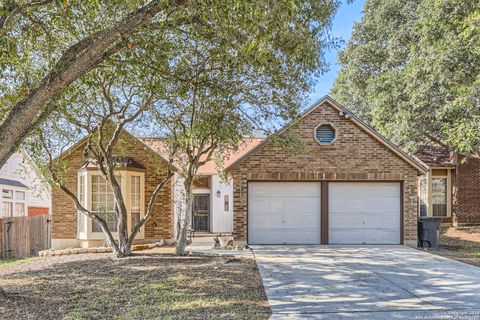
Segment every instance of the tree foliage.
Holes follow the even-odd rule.
[[[161,14],[123,40],[125,44],[122,50],[116,51],[103,60],[93,70],[81,75],[71,84],[50,100],[51,117],[38,132],[40,139],[32,139],[38,148],[47,151],[36,155],[52,155],[45,159],[53,182],[71,196],[78,210],[101,222],[90,209],[79,207],[74,195],[62,186],[62,171],[75,170],[55,161],[57,155],[81,135],[89,134],[86,158],[97,166],[100,173],[109,183],[114,192],[119,189],[115,176],[114,150],[119,138],[118,131],[143,117],[144,123],[157,134],[169,137],[171,151],[190,157],[185,163],[186,189],[190,188],[199,166],[211,157],[236,148],[244,135],[260,129],[269,130],[267,124],[274,119],[286,120],[295,116],[306,92],[311,88],[313,74],[322,72],[325,68],[322,53],[333,41],[328,37],[328,26],[338,2],[329,0],[321,1],[305,0],[298,1],[186,1],[181,9],[177,8],[169,19],[188,22],[161,28],[166,18]],[[118,239],[114,239],[104,230],[116,254],[120,256],[129,254],[129,235],[120,231]],[[121,193],[116,192],[116,210],[120,223],[124,217]],[[156,121],[146,116],[145,111],[152,111]],[[136,134],[146,132],[137,127]],[[115,248],[114,240],[119,240],[119,246]],[[8,105],[14,110],[15,101]],[[18,91],[12,90],[12,97]]]
[[[223,43],[223,35],[215,33],[207,34],[199,28],[190,33],[176,36],[172,49],[179,54],[167,67],[171,76],[165,89],[166,93],[165,97],[156,102],[151,114],[156,121],[150,123],[153,132],[160,133],[167,137],[167,145],[177,151],[175,162],[181,169],[180,174],[184,177],[186,215],[177,219],[180,223],[177,241],[177,254],[183,254],[185,247],[192,203],[192,184],[200,167],[214,158],[219,164],[229,153],[238,148],[244,137],[260,131],[269,133],[273,128],[276,120],[284,121],[295,117],[303,99],[311,84],[311,75],[315,72],[321,72],[325,66],[322,61],[321,50],[331,43],[324,32],[331,15],[325,14],[321,23],[313,26],[312,21],[296,26],[288,26],[284,29],[260,29],[252,25],[247,30],[231,29],[229,41],[219,48],[219,43]],[[324,39],[319,42],[310,42],[311,32],[317,33],[317,40]],[[289,14],[285,7],[273,16]],[[257,13],[263,15],[268,13],[263,9]],[[299,8],[289,8],[294,11]]]
[[[137,142],[124,131],[125,127],[137,121],[152,105],[158,97],[156,83],[160,78],[154,73],[145,75],[141,66],[120,63],[101,67],[88,75],[80,78],[76,85],[70,87],[61,104],[52,115],[52,119],[43,125],[30,140],[34,160],[51,184],[63,191],[72,201],[79,214],[84,214],[99,225],[109,246],[117,257],[129,256],[134,239],[141,228],[153,214],[153,207],[157,196],[173,175],[172,160],[168,163],[159,157],[151,157],[151,161],[159,172],[167,172],[151,193],[145,195],[148,200],[145,211],[135,224],[128,228],[128,211],[118,171],[124,169],[125,161],[135,156],[126,152],[128,145]],[[75,186],[69,185],[65,177],[81,169],[69,166],[68,149],[75,143],[81,143],[76,147],[81,148],[83,160],[89,166],[96,167],[98,173],[106,182],[113,195],[114,208],[96,208],[86,205],[79,197],[79,193],[75,192]],[[112,211],[115,216],[117,237],[113,237],[113,232],[105,219]],[[81,135],[86,136],[81,142],[77,141]],[[122,59],[128,59],[125,54]]]
[[[368,0],[365,6],[363,19],[355,25],[352,37],[345,50],[340,52],[339,59],[342,68],[332,90],[334,97],[351,108],[382,133],[396,142],[412,150],[422,141],[431,140],[444,144],[456,151],[478,156],[480,149],[480,112],[479,79],[480,72],[479,37],[480,33],[479,22],[480,7],[478,1],[464,0],[424,0],[420,1],[402,0]]]
[[[0,123],[0,141],[4,148],[0,150],[0,166],[12,151],[35,127],[55,110],[54,100],[62,96],[68,86],[78,78],[109,59],[114,59],[119,52],[136,46],[148,53],[153,42],[144,40],[156,36],[172,43],[176,41],[176,37],[183,34],[194,35],[193,41],[216,38],[215,53],[220,54],[229,50],[236,54],[249,53],[254,64],[275,61],[278,75],[285,70],[292,81],[299,80],[298,87],[307,88],[305,75],[321,70],[324,65],[321,56],[327,40],[326,30],[337,4],[335,0],[244,1],[166,0],[60,1],[23,1],[5,0],[0,14],[2,24],[0,50],[0,104],[1,108]],[[156,46],[162,57],[171,62],[175,60],[175,56],[167,56]],[[12,3],[23,8],[16,11]]]

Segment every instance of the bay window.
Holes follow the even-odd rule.
[[[140,176],[131,176],[131,195],[130,199],[131,205],[131,228],[132,232],[136,224],[140,221],[141,211],[141,194],[140,189],[141,191],[140,182]]]
[[[77,194],[78,199],[83,206],[101,216],[107,224],[109,230],[116,236],[118,229],[118,217],[115,208],[115,200],[113,191],[109,184],[98,172],[96,168],[92,169],[87,169],[83,168],[78,171]],[[132,230],[133,226],[140,220],[144,213],[144,172],[140,170],[131,170],[125,169],[116,171],[116,178],[119,183],[127,211],[127,223],[128,230]],[[77,228],[77,235],[80,240],[99,240],[104,238],[100,225],[82,213],[78,211]],[[144,238],[144,228],[141,228],[136,238]]]

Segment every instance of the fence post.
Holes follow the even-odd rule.
[[[4,242],[3,225],[3,219],[0,218],[0,258],[5,258],[4,253]]]

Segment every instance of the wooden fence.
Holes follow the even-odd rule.
[[[0,219],[0,258],[22,258],[34,256],[37,256],[39,251],[44,250],[49,248],[51,243],[51,217],[47,215],[39,215],[37,216],[4,218]]]

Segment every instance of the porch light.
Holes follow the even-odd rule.
[[[216,193],[217,198],[220,198],[221,196],[221,192],[219,189]]]

